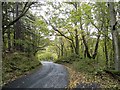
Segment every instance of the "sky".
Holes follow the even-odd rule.
[[[51,12],[50,11],[49,15],[47,15],[44,13],[51,10],[52,12],[53,8],[52,7],[48,5],[45,5],[41,6],[40,4],[41,8],[40,7],[34,8],[33,7],[31,11],[34,15],[35,14],[38,16],[42,15],[47,21],[51,15],[52,17],[53,13]],[[97,32],[97,30],[93,25],[89,25],[88,28],[91,35],[93,32]],[[74,8],[66,5],[62,7],[63,9],[70,8],[68,9],[72,9]],[[66,16],[64,16],[64,15],[60,13],[59,16],[59,18],[66,18]],[[54,40],[55,38],[55,36],[53,35],[49,37],[51,39],[49,40]],[[52,28],[52,27],[48,25],[48,29],[51,30]],[[91,36],[94,38],[96,38],[96,36]],[[57,10],[55,12],[59,13]],[[43,4],[44,4],[44,3],[43,2]],[[48,11],[48,9],[49,9],[49,10]]]
[[[50,20],[48,19],[54,14],[52,12],[48,15],[47,15],[44,13],[50,10],[50,11],[53,11],[54,10],[52,6],[45,5],[35,8],[34,6],[31,10],[31,12],[39,17],[42,15],[46,20]],[[65,18],[67,17],[62,14],[59,14],[59,18]],[[53,35],[49,37],[51,39],[49,40],[54,40],[55,38],[55,36]],[[51,30],[53,28],[49,25],[48,24],[48,29]],[[68,8],[68,6],[63,6],[62,9]],[[59,13],[59,11],[57,10],[54,11],[57,13]],[[70,6],[69,8],[71,8]],[[44,4],[44,3],[43,2],[43,4]],[[41,8],[40,9],[40,7],[41,7]],[[48,9],[49,7],[49,10]]]

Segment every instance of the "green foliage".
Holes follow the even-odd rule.
[[[27,74],[28,72],[32,70],[41,65],[41,63],[36,59],[37,58],[31,55],[29,55],[25,53],[16,52],[14,53],[8,54],[4,56],[3,61],[3,68],[2,66],[3,70],[3,76],[2,74],[3,82],[3,83],[7,83],[9,81],[13,80],[17,77],[21,75]]]
[[[61,57],[55,61],[58,63],[68,63],[72,64],[72,66],[78,71],[82,71],[80,72],[84,71],[82,72],[87,72],[92,74],[103,73],[103,72],[105,68],[105,60],[99,60],[99,61],[96,59],[83,58],[78,55],[74,54],[72,54],[68,56]]]
[[[65,56],[58,58],[59,59],[55,61],[58,63],[72,63],[74,61],[79,61],[80,60],[80,56],[75,54],[72,54],[68,56]]]
[[[44,60],[47,61],[52,61],[56,60],[57,56],[55,53],[48,52],[44,52],[40,54],[39,55],[39,52],[37,56],[40,61]]]
[[[116,75],[120,76],[120,71],[112,70],[107,70],[110,72]]]
[[[71,71],[71,75],[70,75],[72,78],[72,80],[76,79],[78,80],[74,80],[79,82],[77,84],[81,82],[88,83],[97,83],[99,84],[101,88],[112,88],[114,90],[119,90],[120,86],[119,83],[120,77],[119,79],[120,72],[119,72],[112,70],[113,71],[109,70],[112,72],[112,75],[108,73],[107,74],[104,70],[106,69],[102,66],[104,66],[104,63],[100,62],[96,63],[96,60],[92,59],[80,59],[79,61],[75,61],[71,64],[67,64],[67,66],[74,69],[77,73],[74,73],[74,71]],[[76,83],[75,81],[73,84]],[[114,73],[114,77],[113,75]],[[84,80],[83,78],[84,76]]]
[[[96,65],[95,60],[91,59],[80,59],[80,60],[72,63],[73,66],[77,71],[86,72],[92,73],[95,72],[97,66]]]

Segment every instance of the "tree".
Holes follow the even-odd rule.
[[[3,31],[3,35],[2,33],[3,37],[4,47],[3,51],[4,50],[7,48],[8,51],[11,51],[11,48],[13,51],[13,42],[14,44],[14,48],[19,49],[17,48],[21,49],[21,45],[16,43],[18,42],[18,39],[20,42],[21,36],[21,27],[22,27],[20,23],[20,19],[24,16],[25,16],[25,15],[28,11],[30,7],[33,3],[34,2],[27,2],[19,3],[20,8],[19,6],[18,8],[17,2],[13,3],[15,2],[3,2],[2,6],[3,8],[2,12],[3,16],[2,20],[3,22],[2,27]],[[13,31],[14,33],[14,41],[11,40],[13,35]],[[16,30],[14,27],[16,24]],[[16,3],[16,9],[15,7],[15,3]],[[20,9],[19,10],[19,11],[16,10]],[[7,36],[5,35],[6,33],[7,35]]]
[[[94,11],[93,7],[91,5],[83,3],[84,4],[81,4],[80,12],[81,11],[80,15],[81,13],[80,22],[81,35],[85,49],[84,53],[84,57],[88,56],[86,57],[95,59],[97,55],[98,47],[100,39],[100,34],[101,36],[100,31],[101,28],[102,30],[102,24],[100,24],[101,22],[100,23],[98,18],[94,18],[94,19],[92,18],[96,15],[98,15],[98,17],[102,18],[99,16],[100,11],[98,14],[96,14],[92,13],[91,9],[92,10]],[[90,36],[88,30],[88,26],[91,26],[89,25],[95,26],[93,28],[97,29],[97,34],[96,35],[97,37],[96,42],[94,46],[94,50],[93,48],[91,55],[90,52],[90,51],[88,43],[86,39],[86,37],[90,38]],[[98,22],[96,24],[93,22]],[[85,26],[82,25],[86,24],[85,25]],[[95,21],[96,20],[98,21]]]
[[[3,44],[2,37],[2,2],[0,2],[0,72],[2,72],[2,48]],[[0,73],[0,87],[2,84],[2,73]]]
[[[11,53],[16,51],[25,52],[23,53],[34,54],[34,55],[38,52],[36,51],[43,50],[48,44],[50,39],[46,38],[49,34],[49,32],[45,22],[44,22],[30,11],[31,8],[29,7],[34,3],[32,2],[3,2],[2,7],[3,7],[2,12],[3,16],[2,21],[3,23],[2,27],[4,32],[2,33],[4,40],[3,38],[4,48],[4,53],[8,52]]]
[[[78,30],[77,29],[74,29],[74,27],[71,25],[72,28],[73,28],[73,30],[72,31],[74,32],[72,34],[74,34],[73,36],[71,36],[71,31],[69,30],[69,28],[66,27],[68,25],[68,27],[70,26],[68,24],[69,22],[67,23],[67,20],[68,18],[65,19],[65,18],[59,18],[58,15],[62,12],[62,13],[64,13],[68,15],[66,12],[67,12],[65,8],[64,10],[60,10],[61,7],[62,5],[61,4],[59,8],[57,8],[57,10],[59,10],[59,13],[56,14],[55,12],[53,12],[54,15],[50,17],[49,20],[47,20],[45,19],[46,17],[44,17],[42,16],[42,17],[45,20],[45,22],[53,28],[54,31],[56,32],[58,32],[59,35],[63,36],[65,38],[70,41],[71,44],[72,44],[72,48],[74,48],[74,50],[76,54],[79,54],[79,40],[78,40],[78,37],[79,35],[78,35]],[[53,9],[56,10],[56,6],[55,5],[52,5]],[[75,24],[75,26],[78,26],[76,25],[76,22],[71,22]],[[67,24],[65,27],[62,25]],[[70,35],[67,34],[68,32]],[[50,13],[50,11],[47,12],[47,13],[49,12]],[[56,19],[57,19],[57,20]],[[74,34],[75,33],[75,34]]]
[[[15,19],[6,25],[7,26],[2,28],[5,29],[7,29],[8,28],[16,22],[26,14],[26,13],[29,9],[32,4],[34,4],[34,2],[26,2],[23,9],[21,14]]]
[[[114,7],[114,3],[113,2],[109,2],[108,5],[109,10],[110,14],[110,23],[112,35],[113,42],[114,50],[115,66],[115,70],[118,71],[120,71],[120,34],[118,30],[118,28],[116,28],[117,23],[116,18],[116,12]]]

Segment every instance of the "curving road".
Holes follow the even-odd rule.
[[[56,64],[52,62],[43,61],[42,64],[43,64],[42,68],[39,69],[33,73],[30,74],[26,76],[24,76],[15,80],[16,81],[12,81],[11,83],[9,83],[2,88],[65,88],[68,84],[68,74],[67,70],[63,65],[57,64]]]

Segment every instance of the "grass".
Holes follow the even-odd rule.
[[[86,84],[90,83],[88,84],[92,83],[96,83],[99,84],[101,88],[115,88],[113,89],[118,90],[118,87],[120,90],[120,82],[109,74],[105,72],[104,73],[105,68],[105,64],[103,60],[97,60],[99,61],[92,59],[90,59],[86,58],[86,59],[78,57],[72,55],[69,57],[63,57],[60,59],[58,59],[58,63],[61,63],[65,65],[69,72],[69,76],[70,74],[69,78],[70,82],[68,88],[74,88],[80,83],[88,83]]]
[[[104,72],[104,67],[102,67],[99,65],[98,67],[97,62],[96,64],[94,60],[82,60],[78,62],[74,62],[70,65],[74,67],[73,68],[77,73],[78,71],[80,75],[81,74],[87,79],[82,81],[88,83],[94,83],[92,82],[98,83],[101,87],[102,88],[117,88],[115,89],[119,88],[120,90],[120,82],[116,79],[110,75]]]
[[[2,76],[3,84],[5,84],[16,79],[16,78],[20,77],[29,73],[33,70],[40,66],[42,64],[35,58],[37,57],[31,56],[26,55],[28,54],[17,52],[13,53],[5,55],[4,54],[2,65]]]

